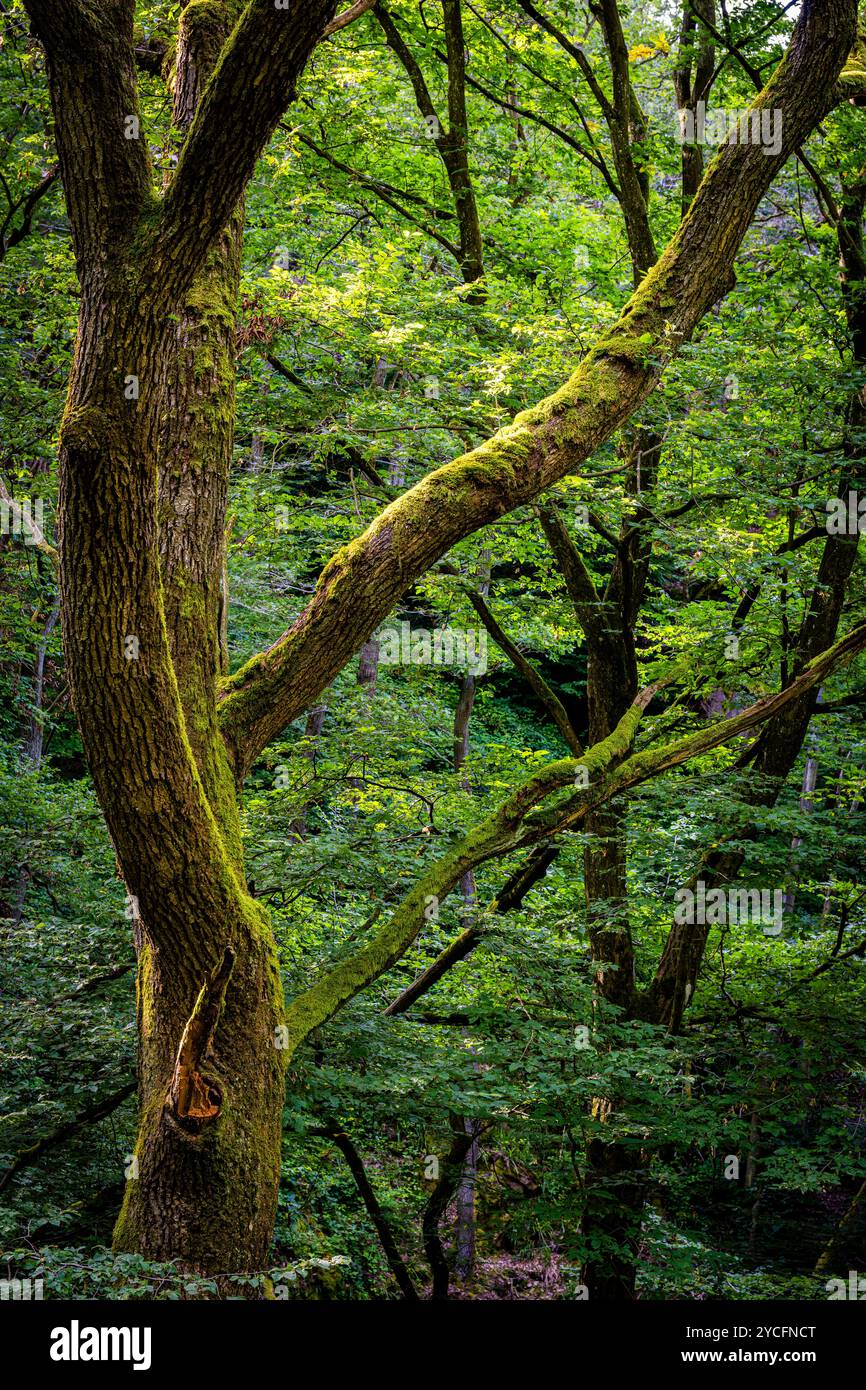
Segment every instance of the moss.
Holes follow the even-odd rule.
[[[94,452],[104,445],[109,427],[109,418],[96,406],[74,407],[69,406],[65,412],[60,426],[60,438],[62,446],[70,450],[84,452]]]
[[[153,993],[153,958],[152,947],[145,940],[139,953],[136,986],[137,1011],[141,1039],[147,1039],[152,1035],[154,1028]]]
[[[650,355],[654,344],[653,334],[646,333],[637,338],[624,334],[614,334],[601,340],[593,352],[593,358],[597,360],[601,358],[612,358],[624,360],[644,370],[649,364]]]
[[[226,278],[222,266],[210,264],[196,279],[184,298],[184,308],[187,313],[198,315],[203,321],[209,323],[215,321],[227,330],[233,331],[236,317],[233,289],[226,284]]]
[[[202,344],[196,348],[193,357],[193,374],[197,381],[211,374],[215,368],[215,361],[213,347],[207,344]]]
[[[291,1052],[317,1027],[394,963],[408,948],[425,922],[425,908],[432,897],[441,899],[459,882],[464,873],[492,856],[501,856],[519,842],[532,807],[560,788],[574,785],[577,767],[586,766],[591,776],[605,770],[627,753],[643,713],[642,706],[631,706],[609,737],[592,748],[580,759],[564,759],[550,764],[527,780],[504,803],[427,870],[371,941],[292,1001],[286,1012]],[[563,819],[561,803],[530,822],[539,825]]]
[[[191,0],[182,11],[178,33],[196,53],[199,63],[210,69],[215,66],[221,50],[231,28],[239,17],[243,7],[237,0],[228,3],[224,0]]]

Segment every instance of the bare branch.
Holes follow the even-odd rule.
[[[324,37],[329,37],[333,34],[342,30],[359,18],[376,4],[378,0],[357,0],[349,8],[331,21],[324,29]]]
[[[581,756],[581,744],[562,702],[499,626],[482,596],[471,590],[467,590],[467,596],[488,632],[525,680],[549,714],[567,746],[577,758]]]
[[[54,164],[31,191],[11,207],[0,231],[0,262],[4,259],[8,252],[28,236],[32,229],[33,214],[38,203],[53,186],[59,177],[59,164]],[[23,218],[18,226],[7,234],[7,229],[13,217],[20,210]]]

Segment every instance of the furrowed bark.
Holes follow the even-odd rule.
[[[145,261],[148,272],[157,278],[165,297],[182,295],[239,203],[261,153],[287,106],[294,99],[296,84],[314,48],[334,14],[335,0],[293,0],[288,9],[276,9],[272,0],[249,0],[221,55],[192,122],[173,179],[162,201]]]
[[[133,41],[133,0],[106,0],[101,6],[93,0],[29,0],[25,7],[45,52],[61,177],[71,224],[78,276],[83,290],[94,283],[105,265],[119,264],[136,231],[141,211],[151,194],[152,173],[148,142],[141,130],[138,138],[128,138],[128,118],[140,119]]]
[[[230,980],[214,967],[220,1027],[196,1014],[208,1001],[203,995],[185,1024],[199,970],[168,960],[152,907],[143,903],[142,951],[139,963],[139,1007],[142,1120],[137,1146],[139,1176],[129,1183],[115,1234],[116,1248],[143,1251],[158,1259],[170,1252],[205,1270],[256,1269],[264,1263],[272,1229],[279,1180],[284,1067],[275,1032],[282,1018],[282,992],[273,939],[264,913],[247,898],[243,881],[240,825],[233,780],[216,722],[215,689],[221,666],[226,503],[234,424],[235,316],[244,210],[237,205],[178,300],[177,327],[168,331],[157,394],[160,398],[158,543],[164,619],[186,736],[216,833],[199,847],[237,875],[230,906],[206,916],[198,931],[217,961],[236,957]],[[189,7],[181,17],[173,85],[175,125],[182,131],[195,130],[196,115],[230,31],[244,7],[234,0],[215,0]],[[218,1220],[201,1199],[205,1192],[219,1208]],[[173,1080],[161,1098],[167,1064]],[[212,1057],[203,1073],[203,1049]]]
[[[243,882],[233,785],[215,718],[214,687],[219,665],[218,606],[232,409],[230,350],[238,253],[238,202],[254,162],[333,6],[298,4],[289,12],[252,0],[225,50],[222,40],[240,9],[228,0],[188,6],[182,17],[175,91],[178,124],[191,123],[175,179],[161,202],[152,190],[145,132],[127,139],[126,117],[137,115],[131,0],[57,7],[35,0],[29,12],[46,49],[61,166],[81,280],[79,331],[60,439],[59,540],[64,641],[74,707],[95,786],[134,907],[139,963],[138,985],[140,1120],[135,1159],[115,1234],[115,1247],[213,1272],[261,1269],[271,1240],[279,1177],[284,1061],[273,1032],[282,1017],[281,980],[270,925]],[[206,1073],[189,1029],[202,986],[229,953],[235,958],[217,1028],[208,1031]],[[249,87],[242,123],[227,118]]]

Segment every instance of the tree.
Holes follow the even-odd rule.
[[[27,0],[27,10],[46,55],[62,182],[73,231],[81,301],[75,360],[60,435],[60,539],[63,634],[79,728],[134,914],[138,967],[140,1109],[136,1177],[128,1181],[116,1246],[212,1272],[260,1268],[268,1247],[276,1203],[285,1062],[310,1032],[390,966],[415,939],[429,892],[444,893],[482,860],[543,839],[598,809],[620,790],[776,714],[862,646],[861,628],[811,658],[791,685],[717,729],[628,760],[631,739],[651,692],[638,695],[582,759],[594,772],[589,792],[537,807],[574,782],[574,764],[554,764],[519,790],[423,878],[368,944],[284,1008],[270,924],[244,882],[238,794],[255,759],[292,719],[311,705],[413,582],[459,541],[570,474],[650,397],[663,370],[730,285],[735,253],[773,176],[838,98],[837,81],[856,37],[854,0],[816,0],[804,5],[790,47],[753,109],[781,111],[783,136],[777,154],[749,144],[726,144],[706,173],[686,218],[613,327],[605,331],[565,385],[484,444],[435,472],[388,505],[367,531],[329,560],[306,612],[274,645],[229,677],[221,645],[227,484],[233,417],[233,332],[244,193],[259,158],[335,11],[332,3],[273,5],[270,0],[198,0],[184,9],[170,63],[178,144],[175,172],[159,192],[140,115],[132,0]],[[451,185],[465,213],[472,187],[461,159],[462,71],[452,51]],[[478,249],[461,218],[461,252],[466,270]]]

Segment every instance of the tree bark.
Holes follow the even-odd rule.
[[[32,0],[27,9],[46,53],[62,175],[72,225],[81,292],[77,347],[61,431],[59,520],[63,630],[74,706],[96,789],[132,901],[139,952],[138,1008],[140,1121],[133,1168],[115,1234],[116,1247],[214,1273],[261,1269],[271,1240],[279,1179],[284,1056],[275,1044],[282,1008],[280,976],[269,922],[244,888],[234,785],[214,712],[220,662],[218,613],[233,408],[231,343],[243,188],[334,5],[314,4],[280,12],[258,0],[246,7],[219,0],[185,10],[178,42],[175,97],[179,125],[188,127],[175,177],[161,198],[154,191],[146,138],[124,138],[125,122],[138,112],[130,0],[109,0],[99,9],[83,0]],[[241,105],[246,115],[240,125],[225,118]],[[206,80],[221,51],[224,58],[212,81]]]
[[[647,398],[665,364],[730,284],[734,254],[775,171],[832,104],[834,84],[854,40],[854,0],[806,0],[789,53],[757,102],[782,108],[785,137],[778,157],[747,145],[725,147],[707,174],[687,220],[625,311],[562,390],[475,452],[426,478],[389,506],[366,533],[327,565],[308,610],[276,646],[218,685],[225,501],[233,413],[231,339],[244,189],[336,5],[320,0],[294,0],[280,11],[268,0],[203,0],[184,9],[175,68],[175,110],[183,135],[176,171],[164,192],[155,189],[147,139],[123,134],[131,117],[140,120],[131,0],[25,0],[34,31],[45,49],[60,164],[82,293],[76,349],[60,436],[59,540],[63,631],[73,702],[95,787],[134,909],[139,961],[138,995],[140,1116],[135,1158],[115,1236],[116,1247],[211,1273],[262,1269],[276,1213],[285,1061],[291,1049],[402,954],[419,930],[427,892],[446,892],[481,861],[568,828],[609,795],[726,738],[791,702],[863,643],[856,632],[789,689],[709,734],[623,763],[641,710],[634,705],[607,740],[586,755],[608,786],[573,805],[540,808],[547,796],[573,784],[573,763],[545,769],[421,879],[381,934],[292,1003],[284,1019],[278,959],[269,921],[244,882],[235,785],[269,741],[310,705],[411,583],[454,543],[571,472]]]

